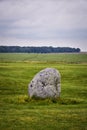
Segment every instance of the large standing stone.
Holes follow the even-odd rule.
[[[56,98],[60,96],[61,89],[60,80],[60,74],[56,69],[52,68],[47,68],[43,70],[36,74],[35,76],[30,83],[28,87],[28,92],[30,97],[46,98]]]

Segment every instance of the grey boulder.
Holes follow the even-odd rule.
[[[61,77],[59,71],[53,68],[47,68],[43,70],[42,70],[38,73],[37,73],[28,86],[28,93],[30,97],[35,97],[44,99],[45,98],[56,98],[60,96],[61,88],[61,83],[60,85]]]

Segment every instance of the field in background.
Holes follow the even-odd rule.
[[[87,128],[87,54],[21,54],[3,53],[5,54],[0,54],[0,130],[53,130],[86,130]],[[44,100],[39,100],[29,99],[28,96],[28,84],[36,73],[43,69],[47,67],[51,67],[55,68],[59,70],[61,74],[61,82],[62,90],[60,99],[56,100],[57,101],[48,99]]]
[[[3,62],[22,62],[33,61],[48,62],[56,62],[71,63],[83,63],[87,62],[87,54],[83,53],[52,53],[54,54],[50,53],[52,54],[47,53],[49,54],[44,53],[46,54],[35,53],[37,54],[33,53],[0,53],[0,61]]]

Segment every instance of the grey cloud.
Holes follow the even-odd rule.
[[[73,39],[77,40],[80,39],[82,40],[87,39],[87,1],[85,0],[41,0],[0,0],[0,36],[5,37],[9,37],[9,39],[13,37],[15,38],[22,39],[32,39],[32,41],[36,39],[37,40],[39,41],[40,39],[43,40],[43,39],[48,40],[55,40],[53,41],[60,39],[68,39],[72,41]]]
[[[64,0],[60,1],[61,0],[56,1],[56,0],[49,1],[44,0],[43,2],[39,0],[34,1],[29,0],[29,1],[26,0],[21,2],[20,0],[18,1],[12,1],[8,0],[10,1],[1,2],[4,4],[0,4],[0,13],[1,11],[0,17],[1,21],[2,19],[7,21],[8,19],[10,20],[14,19],[17,25],[17,22],[19,22],[18,25],[19,27],[21,23],[24,19],[25,20],[24,25],[22,23],[22,26],[26,25],[26,21],[29,21],[31,27],[32,23],[37,26],[39,25],[44,26],[51,26],[59,28],[64,27],[72,28],[78,26],[82,26],[84,25],[83,23],[85,22],[85,27],[86,25],[87,20],[85,16],[86,15],[87,9],[86,7],[87,1],[84,5],[84,0],[82,0],[79,4],[78,0],[73,2],[72,0],[69,2],[68,0]],[[85,21],[84,18],[84,16],[85,17]],[[82,23],[83,25],[81,25]]]

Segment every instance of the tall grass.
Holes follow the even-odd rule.
[[[21,59],[21,62],[17,62],[20,61],[20,60],[15,61],[17,60],[12,59],[12,55],[8,54],[11,58],[7,63],[7,59],[1,60],[0,65],[0,130],[46,130],[77,130],[86,130],[87,128],[87,63],[85,58],[82,58],[85,60],[80,59],[80,63],[79,61],[77,65],[77,61],[72,62],[73,64],[66,62],[64,63],[56,62],[49,57],[48,61],[43,60],[43,61],[34,62],[33,60],[28,60],[28,62],[25,62]],[[42,100],[30,99],[28,96],[28,84],[36,73],[43,69],[47,67],[51,67],[55,68],[59,70],[61,74],[61,86],[62,90],[60,98],[55,100],[49,99]],[[17,59],[20,55],[19,59],[20,59],[21,55],[22,54],[17,54]],[[40,55],[44,57],[44,54]],[[54,57],[54,53],[53,55],[52,59]],[[78,56],[80,55],[75,55]]]

